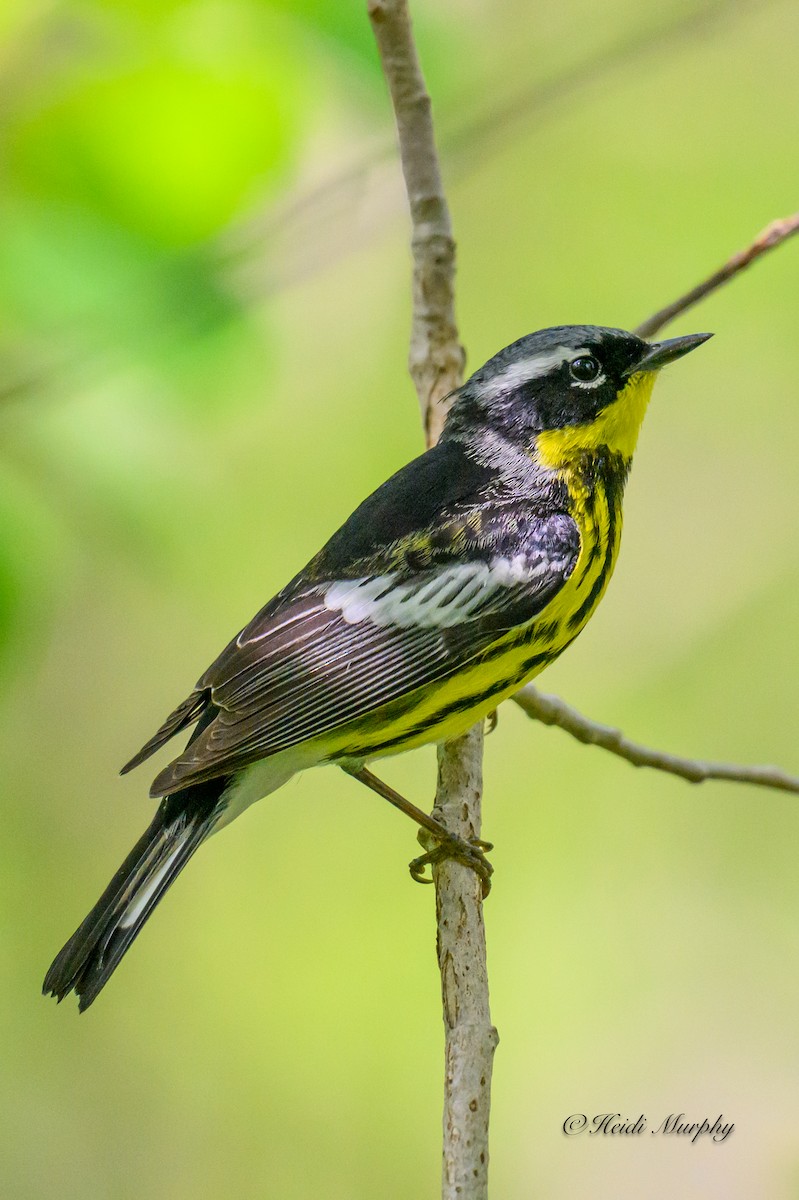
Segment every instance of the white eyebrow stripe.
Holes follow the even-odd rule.
[[[481,390],[486,397],[492,399],[543,376],[564,363],[578,356],[592,354],[590,350],[584,347],[579,348],[559,346],[553,350],[512,363],[500,374],[487,381]]]

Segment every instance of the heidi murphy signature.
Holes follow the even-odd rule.
[[[574,1113],[565,1120],[562,1127],[564,1134],[571,1136],[587,1132],[589,1136],[640,1136],[648,1130],[651,1135],[671,1136],[689,1140],[693,1143],[705,1136],[716,1143],[723,1143],[735,1128],[734,1123],[725,1121],[722,1113],[712,1122],[706,1117],[699,1121],[690,1122],[684,1113],[669,1114],[655,1127],[649,1128],[647,1118],[643,1113],[634,1121],[617,1113],[602,1113],[589,1118],[586,1114]]]

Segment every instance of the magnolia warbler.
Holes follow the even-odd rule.
[[[555,659],[581,632],[606,589],[620,546],[623,489],[654,380],[659,369],[703,343],[710,334],[683,336],[651,345],[627,331],[588,326],[555,327],[523,337],[494,356],[457,390],[439,443],[400,470],[363,502],[313,559],[239,633],[124,771],[141,763],[179,732],[194,727],[185,750],[157,775],[150,794],[162,798],[157,814],[100,899],[52,964],[43,988],[60,999],[74,989],[82,1011],[96,998],[163,894],[206,838],[300,771],[318,764],[336,763],[410,814],[439,838],[438,853],[455,855],[488,878],[483,846],[455,837],[367,771],[366,761],[459,736]],[[410,864],[417,878],[436,851]]]

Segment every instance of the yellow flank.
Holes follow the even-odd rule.
[[[618,555],[622,522],[621,491],[610,497],[599,476],[587,480],[582,466],[586,457],[605,448],[628,465],[632,457],[657,372],[641,372],[633,375],[619,397],[590,424],[545,431],[537,436],[532,452],[540,465],[558,474],[568,487],[571,499],[570,512],[580,531],[581,550],[571,577],[548,605],[527,625],[510,630],[472,663],[437,685],[428,685],[315,740],[322,759],[349,755],[359,758],[381,757],[461,735],[551,663],[581,632],[604,594]]]
[[[539,673],[574,640],[587,623],[605,591],[617,559],[622,525],[621,493],[613,500],[597,479],[589,496],[582,473],[569,470],[569,455],[564,452],[558,472],[569,487],[572,502],[570,511],[580,530],[581,547],[576,566],[564,586],[532,621],[509,631],[471,664],[437,685],[428,685],[316,740],[322,759],[350,754],[358,758],[381,757],[461,735]],[[616,432],[614,448],[634,446],[633,413],[640,423],[652,385],[652,376],[632,381],[626,390],[627,416],[618,413],[605,424],[609,435]],[[473,696],[473,704],[463,703]]]
[[[576,455],[588,451],[595,451],[604,446],[628,460],[632,458],[657,372],[651,371],[634,374],[617,398],[590,424],[564,427],[539,434],[536,439],[536,457],[542,465],[554,470],[562,470]]]
[[[506,650],[499,656],[475,660],[473,665],[423,694],[417,694],[416,703],[407,711],[394,717],[387,708],[383,710],[379,736],[373,736],[373,743],[397,736],[406,729],[410,735],[402,744],[382,753],[393,753],[435,741],[442,741],[459,736],[538,674],[579,635],[604,594],[617,558],[621,532],[621,506],[616,510],[613,542],[609,543],[610,519],[607,497],[598,488],[595,494],[596,520],[588,521],[585,509],[577,504],[572,514],[580,528],[582,546],[575,569],[563,588],[532,622],[509,633],[504,640]],[[410,730],[471,695],[480,698],[466,710],[450,712],[437,726],[413,734]],[[525,665],[537,652],[548,657],[525,670]],[[493,690],[503,681],[508,681],[506,686]],[[553,636],[543,636],[554,628]]]

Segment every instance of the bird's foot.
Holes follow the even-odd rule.
[[[339,764],[345,772],[387,800],[395,807],[409,816],[420,826],[419,839],[428,852],[409,863],[410,874],[417,882],[430,883],[434,881],[425,875],[425,868],[434,866],[447,859],[453,859],[474,870],[481,880],[483,897],[487,896],[490,890],[493,867],[484,855],[493,848],[492,844],[478,838],[466,839],[450,832],[440,820],[418,808],[377,777],[362,764],[343,762]]]
[[[467,840],[449,832],[445,837],[441,838],[436,846],[423,855],[416,858],[409,863],[409,870],[413,879],[420,883],[428,884],[434,881],[425,874],[425,868],[435,866],[448,859],[452,859],[472,869],[481,880],[483,899],[489,894],[493,867],[484,853],[493,849],[492,843],[476,838]],[[429,836],[420,831],[423,836]]]

